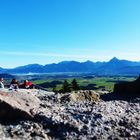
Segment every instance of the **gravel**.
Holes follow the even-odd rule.
[[[32,140],[30,139],[36,140],[59,139],[66,139],[71,140],[75,139],[86,140],[103,140],[107,139],[112,140],[140,140],[140,100],[138,97],[136,100],[126,101],[122,100],[118,100],[104,101],[102,100],[96,103],[84,102],[80,102],[76,103],[72,102],[60,102],[60,98],[64,95],[58,94],[60,95],[50,94],[44,94],[43,95],[41,91],[37,91],[39,92],[33,93],[41,100],[41,104],[36,114],[35,121],[21,120],[10,122],[6,121],[6,122],[1,121],[0,126],[0,136],[1,140],[16,139],[16,140],[20,139],[24,140],[25,139]]]

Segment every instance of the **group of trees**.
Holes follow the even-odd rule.
[[[62,88],[62,92],[64,93],[73,91],[80,90],[80,87],[77,81],[75,80],[77,79],[73,79],[71,83],[69,83],[66,79],[64,82]]]

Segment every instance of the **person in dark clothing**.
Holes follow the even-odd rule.
[[[10,84],[10,88],[11,90],[14,89],[18,89],[19,88],[19,84],[17,80],[15,78],[13,79],[12,80]]]

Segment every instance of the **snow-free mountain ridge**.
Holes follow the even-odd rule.
[[[140,62],[137,62],[125,60],[121,60],[115,57],[110,60],[111,61],[105,62],[99,62],[101,61],[95,62],[89,61],[89,60],[85,62],[69,61],[63,61],[58,63],[46,64],[48,65],[31,64],[14,68],[10,69],[8,69],[0,68],[0,73],[19,74],[38,73],[57,73],[70,72],[91,73],[99,75],[136,75],[140,74]]]

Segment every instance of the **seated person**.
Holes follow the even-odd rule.
[[[3,89],[4,89],[4,84],[3,83],[4,79],[2,78],[0,78],[0,88]]]
[[[19,88],[19,84],[17,80],[15,78],[13,79],[12,80],[10,84],[10,88],[11,90],[14,89],[18,89]]]
[[[31,82],[27,80],[26,79],[22,85],[22,88],[28,89],[33,88],[33,86],[32,82]]]

